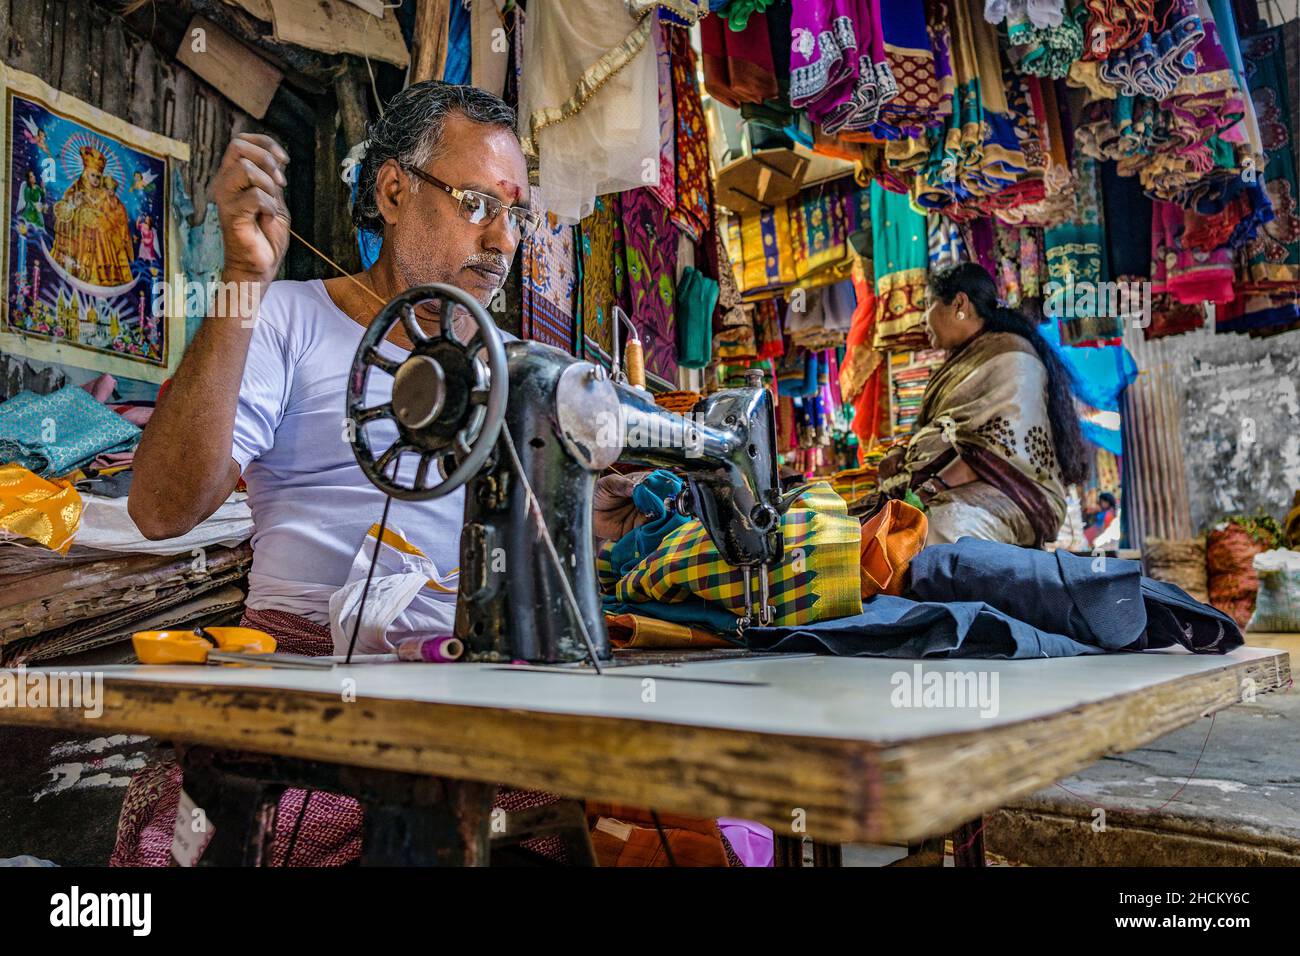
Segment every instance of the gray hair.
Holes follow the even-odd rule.
[[[422,167],[438,154],[446,117],[455,111],[475,123],[515,131],[516,111],[497,96],[473,86],[447,84],[434,79],[413,84],[395,95],[386,105],[382,116],[368,126],[368,146],[359,169],[357,197],[352,210],[352,219],[356,227],[382,234],[384,223],[375,199],[376,172],[391,158],[401,165]]]

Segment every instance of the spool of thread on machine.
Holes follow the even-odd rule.
[[[646,388],[645,362],[644,347],[638,339],[631,339],[624,344],[624,362],[629,384],[634,387]]]
[[[432,663],[448,663],[458,661],[464,655],[464,644],[456,636],[442,635],[408,637],[398,642],[394,647],[399,660]]]

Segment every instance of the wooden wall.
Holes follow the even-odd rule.
[[[315,77],[288,72],[262,122],[250,117],[172,57],[195,11],[237,25],[234,12],[217,0],[157,0],[123,19],[118,0],[0,0],[0,58],[9,66],[31,73],[53,86],[136,125],[190,144],[191,161],[181,165],[182,179],[195,207],[194,224],[202,221],[220,159],[233,134],[249,130],[272,134],[291,154],[286,196],[295,230],[349,269],[360,268],[347,210],[347,192],[338,176],[338,163],[347,149],[329,71],[347,72],[346,60],[322,60],[304,51],[300,59],[315,71]],[[296,240],[290,247],[283,274],[296,279],[334,275],[334,271]],[[9,394],[16,383],[11,369],[0,369],[0,397]],[[139,392],[157,389],[123,381],[121,397],[150,397]],[[69,381],[79,382],[93,376],[84,370],[67,368]]]
[[[7,65],[36,75],[57,88],[136,125],[190,144],[192,161],[182,170],[186,186],[201,216],[209,186],[231,133],[258,125],[186,69],[158,51],[153,45],[130,32],[122,18],[111,13],[109,7],[87,0],[0,0],[0,56]]]

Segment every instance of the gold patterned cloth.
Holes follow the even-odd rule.
[[[1065,515],[1065,495],[1047,407],[1047,372],[1030,342],[1012,332],[985,332],[954,352],[932,377],[924,397],[917,428],[909,442],[900,476],[882,482],[882,490],[900,497],[904,486],[915,489],[960,457],[980,479],[940,493],[929,501],[930,541],[954,541],[963,534],[1027,546],[1038,546],[1055,539]]]
[[[83,501],[69,480],[47,480],[16,464],[0,465],[0,540],[23,538],[43,545],[60,554],[66,554],[71,546],[83,512]]]

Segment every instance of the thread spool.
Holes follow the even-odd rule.
[[[434,663],[447,663],[457,661],[464,653],[464,643],[452,635],[436,635],[433,636],[409,637],[398,642],[395,648],[399,660]]]
[[[645,360],[643,345],[639,340],[628,340],[624,346],[624,364],[629,386],[646,389]]]

